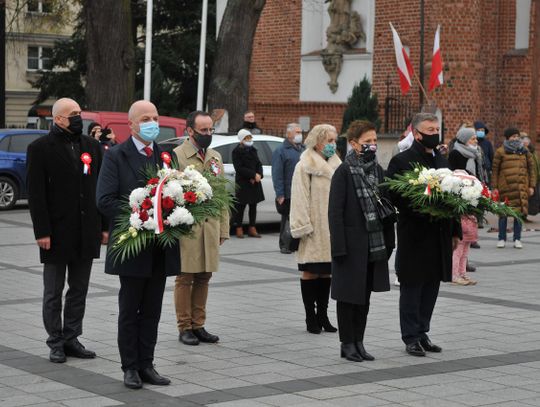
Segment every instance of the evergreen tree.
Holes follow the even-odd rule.
[[[367,120],[375,124],[379,130],[381,122],[378,113],[378,102],[377,95],[371,93],[371,85],[368,79],[365,76],[362,81],[354,86],[351,95],[348,100],[348,106],[344,113],[341,132],[345,133],[349,127],[350,123],[356,120]]]
[[[201,21],[201,3],[188,0],[154,0],[152,63],[152,80],[151,99],[157,106],[160,114],[171,116],[183,116],[196,108],[199,44]],[[79,102],[84,109],[89,107],[86,101],[85,88],[87,68],[86,35],[86,26],[83,15],[79,13],[77,29],[69,40],[56,43],[53,50],[52,61],[53,67],[62,69],[43,72],[41,78],[32,84],[40,91],[36,103],[40,103],[50,97],[71,97]],[[138,33],[144,32],[146,20],[146,1],[131,0],[133,36],[133,40],[136,45],[135,54],[136,75],[135,82],[135,98],[142,98],[144,78],[144,35],[137,37]],[[210,77],[208,66],[212,66],[215,49],[215,2],[209,2],[205,77],[207,85]],[[98,106],[89,106],[95,110],[104,110]],[[82,4],[90,0],[81,0]]]

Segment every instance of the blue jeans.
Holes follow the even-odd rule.
[[[507,237],[507,217],[500,217],[499,220],[499,232],[498,239],[506,241]],[[514,217],[513,228],[513,240],[521,240],[521,236],[522,226],[520,222],[515,218]]]

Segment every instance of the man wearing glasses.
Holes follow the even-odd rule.
[[[197,345],[201,342],[214,343],[219,340],[218,336],[208,333],[204,328],[206,320],[206,305],[208,294],[208,285],[213,272],[218,271],[219,263],[219,248],[229,236],[229,215],[228,210],[224,210],[220,218],[208,218],[201,224],[193,228],[194,234],[193,238],[180,239],[181,254],[181,274],[176,278],[174,295],[178,329],[180,333],[179,340],[186,345]],[[181,171],[192,164],[199,172],[209,171],[217,175],[223,174],[224,169],[221,155],[216,151],[210,148],[214,131],[212,119],[207,112],[195,111],[188,115],[187,122],[187,131],[189,138],[180,146],[175,149]]]
[[[77,339],[82,333],[82,325],[92,263],[100,254],[100,243],[107,244],[108,234],[96,206],[96,185],[101,163],[101,151],[98,141],[88,137],[81,137],[82,128],[81,109],[76,101],[62,97],[52,107],[53,124],[49,134],[38,139],[29,145],[27,163],[27,182],[29,197],[29,205],[36,241],[40,251],[40,259],[44,266],[43,322],[48,335],[47,344],[50,348],[50,362],[61,363],[66,362],[66,355],[79,358],[95,358],[95,353],[86,349]],[[68,273],[67,281],[69,287],[66,293],[62,323],[62,294],[66,278],[66,268]]]

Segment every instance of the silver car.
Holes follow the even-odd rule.
[[[280,147],[284,139],[283,138],[267,135],[253,135],[254,146],[257,150],[259,158],[263,166],[263,174],[262,185],[265,197],[264,201],[258,204],[257,209],[257,224],[281,222],[281,215],[278,214],[275,207],[275,194],[272,181],[271,166],[272,155],[275,150]],[[232,160],[232,152],[239,142],[236,135],[225,136],[223,135],[214,135],[210,147],[219,152],[223,160],[225,171],[225,176],[234,182],[235,178],[235,172]],[[170,150],[181,144],[186,138],[186,137],[170,139],[162,142],[159,144]]]

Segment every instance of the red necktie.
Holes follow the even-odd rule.
[[[152,157],[153,151],[150,147],[146,146],[147,147],[143,147],[145,148],[143,149],[147,156],[148,157]]]
[[[198,153],[204,162],[205,158],[205,153],[203,149],[199,149],[198,152]]]

